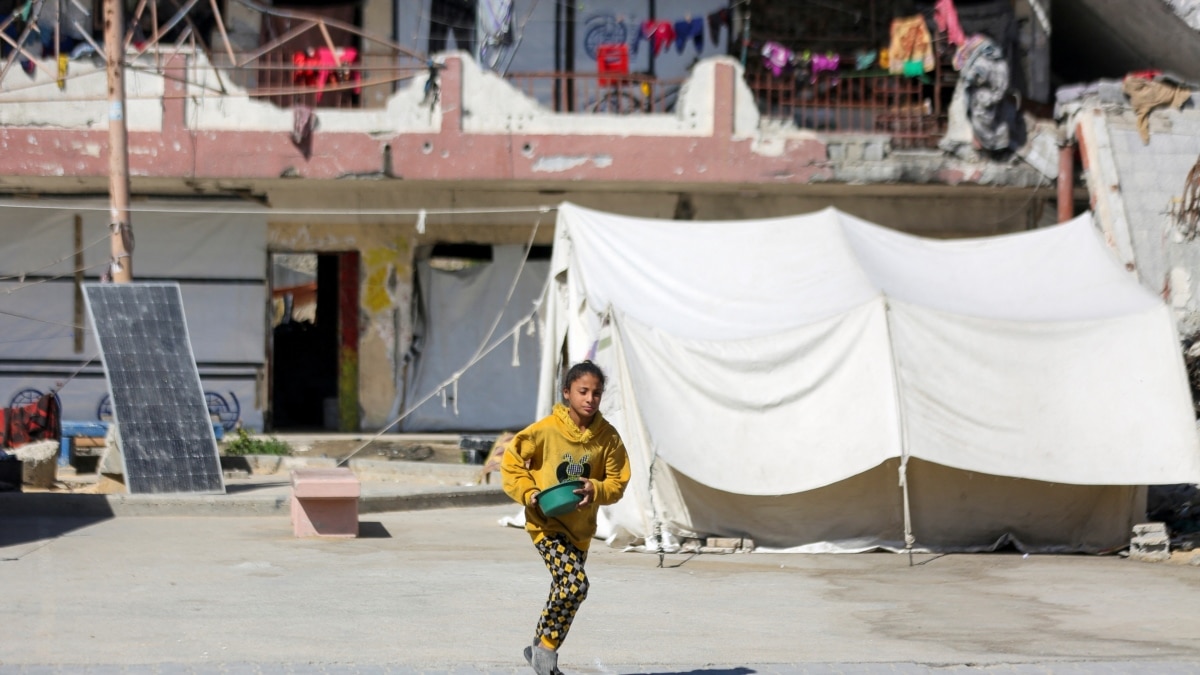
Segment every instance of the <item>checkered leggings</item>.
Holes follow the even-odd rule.
[[[586,597],[590,584],[584,569],[587,553],[574,545],[563,535],[550,535],[537,542],[536,547],[551,574],[552,580],[549,596],[538,623],[536,637],[543,637],[558,647],[564,641],[579,607]]]

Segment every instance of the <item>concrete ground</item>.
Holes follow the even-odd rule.
[[[549,578],[524,532],[499,523],[517,512],[494,487],[399,480],[364,482],[358,539],[294,538],[286,506],[287,481],[260,477],[230,482],[230,494],[158,500],[140,495],[87,495],[90,505],[64,509],[47,501],[64,495],[7,494],[0,507],[0,672],[290,672],[421,673],[530,672],[519,652],[530,641]],[[850,555],[736,554],[659,556],[614,550],[597,541],[588,560],[593,589],[560,656],[566,673],[692,673],[746,675],[753,673],[1200,673],[1200,567],[1182,561],[1145,564],[1117,556],[915,555],[882,553]]]

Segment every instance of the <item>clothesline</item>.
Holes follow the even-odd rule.
[[[316,215],[320,216],[397,215],[419,216],[512,214],[527,213],[549,213],[559,207],[550,205],[504,207],[400,209],[283,209],[264,207],[250,209],[242,208],[198,208],[138,205],[131,205],[127,210],[132,213],[208,214],[219,215]],[[81,211],[97,211],[110,212],[111,205],[85,205],[68,202],[42,202],[29,204],[0,200],[0,208]]]
[[[862,71],[882,69],[893,75],[920,77],[936,68],[936,44],[942,41],[958,49],[953,66],[959,70],[973,48],[977,46],[978,40],[966,36],[961,26],[952,0],[937,0],[932,19],[938,34],[931,33],[927,18],[921,14],[894,18],[890,24],[888,45],[872,49],[858,49],[848,56],[831,51],[795,50],[775,41],[768,41],[753,47],[762,55],[762,65],[776,77],[782,77],[785,70],[810,71],[810,82],[815,83],[822,72],[836,73],[843,70]]]

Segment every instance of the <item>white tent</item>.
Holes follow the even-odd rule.
[[[928,240],[885,229],[832,209],[802,216],[731,222],[672,221],[624,217],[565,204],[559,210],[550,281],[541,315],[547,323],[539,384],[539,412],[557,400],[563,366],[591,356],[611,375],[602,410],[621,432],[632,458],[635,477],[623,502],[605,511],[611,543],[671,547],[684,537],[749,536],[761,547],[804,551],[915,547],[942,550],[987,550],[1012,542],[1022,550],[1107,552],[1128,545],[1131,525],[1144,516],[1145,485],[1200,482],[1200,451],[1186,376],[1169,309],[1116,264],[1088,218],[1021,234],[969,240]]]

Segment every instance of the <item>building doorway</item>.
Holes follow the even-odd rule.
[[[358,313],[359,257],[357,252],[315,253],[274,253],[270,254],[271,309],[270,365],[271,379],[270,429],[276,431],[357,431],[359,426],[357,354],[358,348]]]

